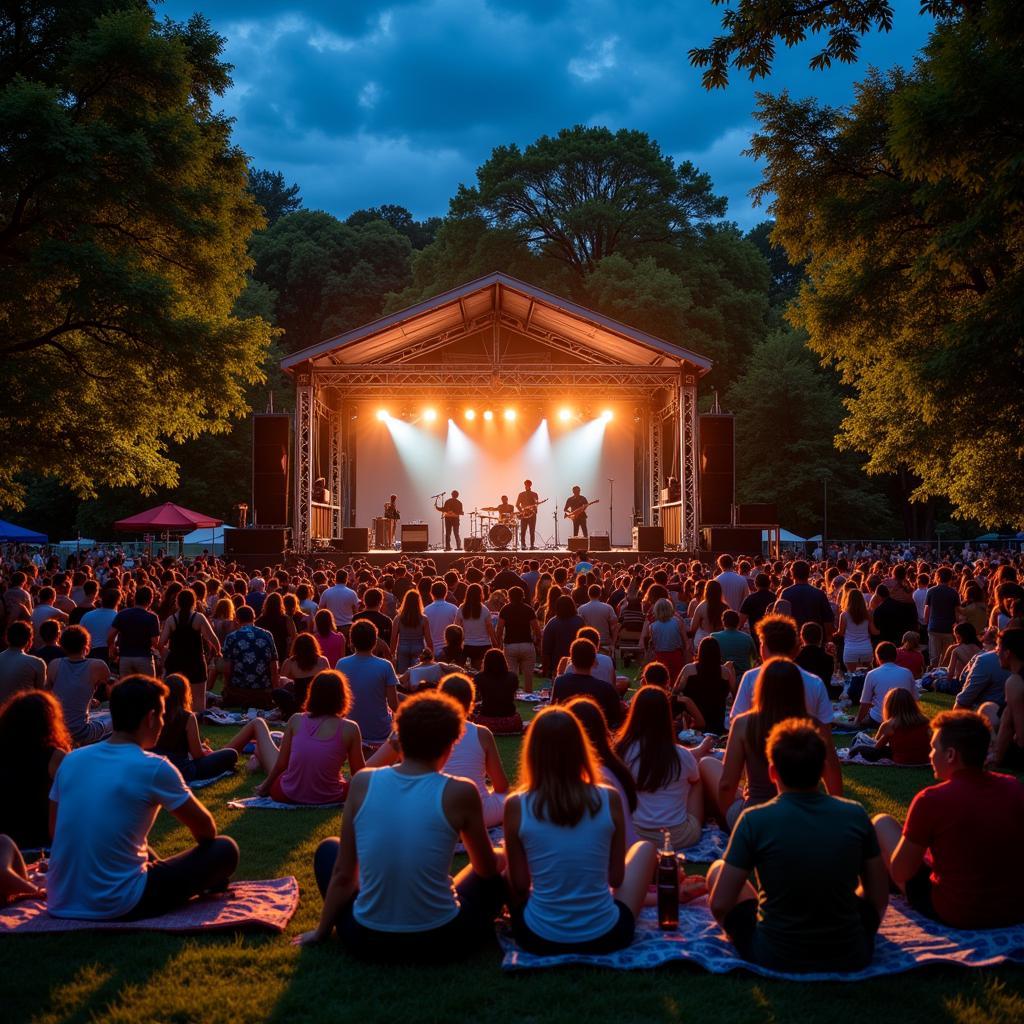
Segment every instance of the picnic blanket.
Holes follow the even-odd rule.
[[[914,764],[898,764],[889,758],[882,758],[874,761],[863,758],[860,754],[851,757],[851,748],[837,748],[837,755],[840,762],[844,764],[877,767],[916,768],[925,768],[929,767],[928,763]]]
[[[502,968],[507,971],[538,969],[575,964],[623,970],[650,969],[671,961],[692,962],[712,973],[721,974],[744,969],[765,977],[805,981],[857,981],[879,976],[897,974],[932,964],[947,964],[968,967],[991,967],[1005,962],[1024,963],[1024,925],[987,931],[958,931],[918,915],[901,899],[892,900],[876,939],[875,956],[867,968],[854,973],[793,974],[774,971],[742,960],[711,915],[706,896],[681,907],[679,930],[664,933],[658,929],[656,909],[643,909],[632,944],[621,952],[604,955],[570,954],[550,957],[536,956],[518,949],[506,928],[499,929],[499,939],[503,952]]]
[[[265,796],[252,796],[228,801],[226,806],[233,809],[256,809],[294,811],[308,809],[324,810],[329,809],[339,809],[343,807],[343,802],[323,804],[304,804],[280,802]]]
[[[550,702],[550,690],[531,692],[517,690],[515,694],[515,701],[537,704],[546,703]]]
[[[0,909],[0,935],[15,934],[33,934],[90,930],[188,932],[258,928],[282,933],[297,909],[299,901],[299,884],[293,876],[264,881],[245,881],[231,884],[227,892],[198,897],[179,909],[158,917],[131,921],[99,921],[71,920],[52,917],[47,913],[45,901],[38,899],[18,901]]]
[[[195,790],[205,788],[223,779],[235,776],[235,771],[229,770],[210,778],[204,779],[197,779],[188,784],[190,789]]]

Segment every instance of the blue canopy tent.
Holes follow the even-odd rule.
[[[48,540],[47,536],[10,523],[0,520],[0,543],[42,544],[46,544]]]

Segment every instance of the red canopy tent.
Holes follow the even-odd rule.
[[[114,525],[117,530],[123,532],[139,532],[188,533],[200,528],[214,528],[223,524],[222,520],[192,511],[170,502],[166,502],[161,505],[127,518],[117,521]]]

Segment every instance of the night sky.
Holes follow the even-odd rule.
[[[443,214],[459,183],[473,183],[475,168],[501,143],[527,144],[538,136],[577,123],[643,129],[676,159],[689,159],[712,175],[716,191],[729,197],[728,217],[746,229],[765,217],[746,195],[759,178],[756,163],[742,155],[751,131],[755,91],[789,89],[794,96],[814,95],[836,106],[848,102],[867,67],[909,66],[931,23],[918,14],[918,0],[897,0],[894,31],[864,37],[859,64],[813,73],[806,64],[816,49],[813,40],[793,51],[780,47],[773,77],[754,84],[735,74],[727,91],[706,92],[686,56],[690,46],[706,44],[719,28],[721,11],[708,0],[632,3],[609,0],[518,2],[467,0],[415,0],[381,3],[364,0],[319,3],[254,0],[247,2],[168,0],[157,11],[179,20],[200,9],[226,39],[225,57],[234,67],[234,87],[224,99],[224,110],[236,119],[236,139],[258,167],[280,171],[301,186],[305,204],[343,217],[358,208],[385,203],[403,204],[418,217]]]

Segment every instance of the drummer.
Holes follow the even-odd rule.
[[[499,517],[499,522],[503,523],[507,525],[513,522],[515,510],[515,506],[511,504],[507,495],[502,495],[499,505],[495,509]]]

